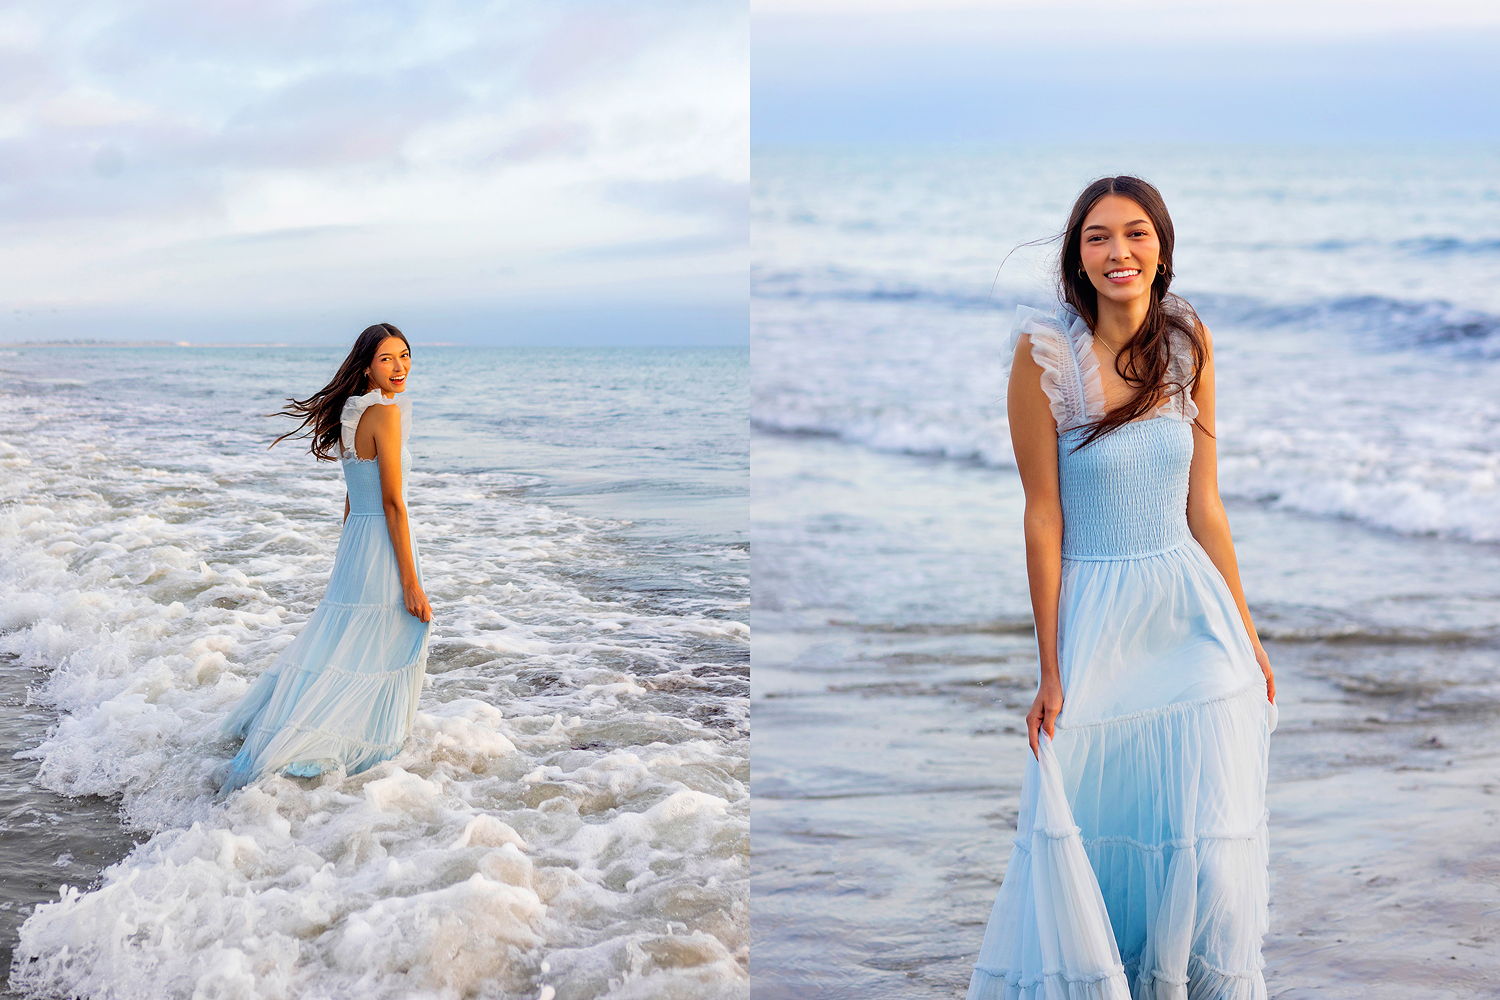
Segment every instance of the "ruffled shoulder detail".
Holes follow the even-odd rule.
[[[1104,396],[1096,358],[1092,349],[1092,335],[1087,325],[1076,312],[1064,305],[1051,315],[1026,306],[1019,306],[1008,342],[1007,363],[1012,356],[1021,336],[1029,337],[1031,356],[1042,370],[1041,387],[1046,396],[1059,433],[1084,424],[1104,414]]]
[[[410,431],[410,401],[400,394],[391,399],[386,399],[378,388],[363,395],[348,397],[341,412],[341,429],[340,442],[341,450],[346,456],[355,455],[355,434],[361,418],[370,405],[393,405],[398,408],[401,418],[401,439],[404,447],[407,443]]]
[[[1082,400],[1082,413],[1078,423],[1083,424],[1103,418],[1107,411],[1106,398],[1102,383],[1097,352],[1093,348],[1093,334],[1081,316],[1064,306],[1064,310],[1072,319],[1069,331],[1074,357],[1079,365]]]
[[[1171,334],[1170,353],[1168,364],[1168,377],[1176,384],[1183,384],[1192,374],[1193,358],[1191,345],[1183,335],[1175,331]],[[1170,416],[1189,423],[1197,419],[1199,411],[1189,392],[1176,392],[1162,402],[1156,412],[1156,416]],[[1196,317],[1190,312],[1184,318],[1191,323]]]

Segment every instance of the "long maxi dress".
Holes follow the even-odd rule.
[[[348,399],[341,413],[340,458],[351,508],[341,533],[325,596],[298,636],[251,687],[223,724],[224,736],[245,738],[220,791],[223,795],[266,774],[280,772],[306,777],[339,768],[352,775],[397,755],[411,730],[425,671],[430,626],[407,612],[393,545],[388,531],[377,460],[358,459],[354,447],[355,430],[370,405],[395,405],[400,410],[402,491],[410,477],[410,403],[399,396],[388,400],[375,391]],[[420,558],[414,536],[410,544],[420,580]]]
[[[1020,306],[1009,350],[1027,336],[1058,429],[1059,489],[1064,522],[1057,651],[1065,700],[1051,741],[1043,735],[1040,761],[1028,753],[1015,843],[970,982],[968,1000],[1265,1000],[1260,941],[1269,926],[1265,795],[1269,738],[1277,716],[1234,600],[1222,575],[1187,529],[1186,506],[1196,407],[1184,392],[1170,397],[1155,414],[1125,425],[1075,452],[1089,422],[1104,414],[1105,400],[1090,328],[1067,306],[1051,316]],[[1185,344],[1175,344],[1170,367],[1179,378],[1191,363]]]

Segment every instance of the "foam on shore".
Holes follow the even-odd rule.
[[[51,737],[35,750],[43,786],[65,794],[118,796],[125,824],[155,833],[88,891],[70,887],[23,925],[11,986],[24,992],[127,998],[404,996],[707,997],[745,991],[748,752],[743,606],[698,595],[648,596],[608,588],[602,575],[632,558],[617,524],[527,500],[513,475],[418,472],[409,489],[437,623],[429,679],[412,737],[399,757],[360,775],[269,779],[215,802],[216,775],[236,748],[215,735],[224,714],[310,615],[325,583],[338,533],[342,483],[289,448],[264,453],[252,433],[202,425],[186,401],[132,415],[150,434],[100,420],[71,397],[0,395],[0,422],[18,430],[0,449],[0,647],[50,675],[35,696],[61,713]],[[744,574],[730,552],[720,555],[725,573]]]

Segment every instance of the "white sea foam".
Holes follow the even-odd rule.
[[[1220,486],[1223,494],[1314,514],[1351,518],[1385,529],[1489,542],[1500,538],[1500,406],[1491,388],[1500,378],[1497,360],[1415,351],[1361,352],[1346,339],[1294,327],[1271,331],[1228,325],[1216,330]],[[955,311],[934,303],[839,302],[835,309],[824,303],[765,300],[758,302],[758,371],[751,418],[763,431],[834,436],[870,448],[1014,467],[1005,412],[1004,360],[998,354],[1009,320],[992,312]]]
[[[581,516],[525,498],[507,473],[416,473],[410,499],[437,621],[429,678],[412,737],[400,756],[356,777],[270,778],[216,803],[215,773],[235,749],[215,736],[224,713],[306,620],[322,591],[337,539],[342,488],[336,473],[285,447],[267,455],[250,432],[207,425],[187,402],[130,414],[133,427],[101,418],[73,397],[0,395],[0,422],[15,430],[0,448],[0,649],[50,673],[37,697],[61,713],[53,734],[36,752],[42,785],[65,794],[119,796],[126,824],[155,833],[88,891],[70,888],[24,924],[12,984],[29,993],[129,998],[196,997],[719,997],[745,994],[748,753],[742,603],[694,594],[653,598],[604,584],[605,575],[635,559],[617,522]],[[713,553],[724,576],[744,580],[734,551]]]

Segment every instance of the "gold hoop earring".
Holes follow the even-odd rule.
[[[1078,269],[1078,274],[1080,278],[1086,278],[1087,276],[1084,269],[1081,265]]]
[[[1157,272],[1160,275],[1165,275],[1167,270],[1164,262],[1159,262]]]

